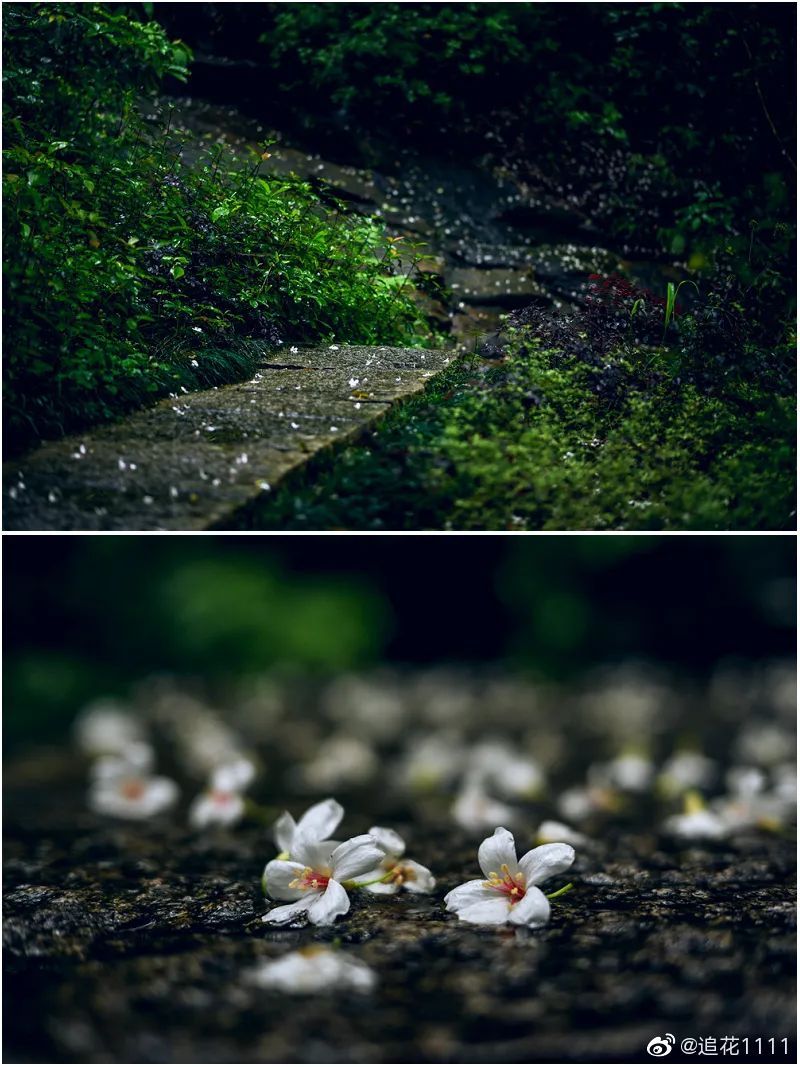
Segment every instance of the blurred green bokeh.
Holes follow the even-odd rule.
[[[414,664],[502,662],[556,678],[578,676],[597,663],[636,658],[653,660],[684,672],[704,674],[723,658],[790,657],[794,651],[795,557],[792,537],[481,537],[179,537],[5,538],[5,745],[62,739],[82,703],[102,694],[125,694],[137,680],[152,672],[175,672],[213,683],[286,665],[311,674],[361,668],[385,661]]]

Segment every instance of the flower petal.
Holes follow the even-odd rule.
[[[497,895],[497,891],[486,887],[485,882],[481,879],[475,879],[462,884],[451,891],[443,898],[448,911],[453,911],[484,900],[493,899]]]
[[[497,827],[493,835],[485,839],[481,844],[478,851],[478,862],[484,874],[488,879],[493,873],[499,873],[503,865],[507,865],[514,874],[518,868],[515,845],[513,834],[508,830],[502,827]]]
[[[537,885],[551,877],[568,869],[575,860],[575,851],[573,847],[564,843],[553,843],[539,846],[526,853],[519,861],[519,868],[525,876],[527,886],[533,886]]]
[[[280,924],[286,923],[308,911],[310,906],[321,893],[306,893],[302,901],[295,901],[289,904],[279,906],[272,909],[261,918],[264,923]]]
[[[459,920],[480,925],[499,925],[508,922],[510,917],[509,913],[513,910],[506,895],[495,891],[491,891],[491,897],[471,904],[465,907],[458,907],[457,914]]]
[[[332,923],[336,917],[347,913],[351,905],[347,893],[341,884],[336,879],[330,879],[324,893],[317,897],[308,909],[309,920],[316,925],[327,925]]]
[[[376,845],[375,840],[368,834],[363,834],[344,842],[334,849],[331,858],[333,874],[337,880],[342,881],[359,876],[379,865],[385,856],[384,851]]]
[[[288,811],[285,811],[278,819],[275,823],[273,829],[273,838],[276,845],[281,853],[286,853],[291,856],[294,838],[297,825],[294,819]]]
[[[326,873],[332,869],[332,863],[331,856],[338,843],[331,841],[320,841],[313,837],[309,837],[302,831],[298,830],[295,835],[293,847],[292,858],[315,871],[322,873]]]
[[[387,854],[398,857],[403,855],[406,846],[402,837],[393,830],[388,828],[374,826],[369,829],[368,833]]]
[[[550,902],[542,891],[535,886],[531,886],[526,892],[525,896],[514,905],[510,910],[509,918],[510,922],[516,925],[524,925],[532,927],[544,926],[548,922],[550,915]]]
[[[332,798],[327,798],[307,810],[299,821],[297,828],[307,837],[322,840],[330,838],[340,823],[344,815],[344,810],[341,804]]]
[[[267,893],[272,899],[279,900],[295,901],[306,895],[308,891],[290,887],[290,883],[296,879],[304,870],[304,866],[299,863],[289,861],[273,860],[266,865],[262,881]]]
[[[407,891],[415,893],[430,893],[435,889],[436,881],[430,870],[426,867],[412,860],[403,860],[402,865],[405,876],[405,880],[402,884]]]
[[[392,895],[398,892],[400,887],[396,884],[390,882],[386,883],[377,881],[387,874],[387,870],[382,865],[372,870],[364,873],[359,879],[359,883],[366,882],[372,882],[375,884],[363,886],[367,891],[381,895]]]

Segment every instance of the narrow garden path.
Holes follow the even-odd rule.
[[[156,406],[89,432],[45,444],[20,461],[4,465],[5,530],[204,530],[232,517],[321,450],[355,438],[399,400],[421,390],[432,376],[448,367],[455,353],[447,351],[353,346],[300,347],[287,344],[277,353],[264,347],[264,361],[252,380],[161,401]]]

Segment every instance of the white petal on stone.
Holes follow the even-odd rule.
[[[284,812],[276,821],[273,828],[273,839],[280,852],[285,852],[291,856],[297,825],[294,819],[289,812]]]
[[[332,877],[329,881],[324,893],[317,897],[309,908],[308,913],[309,920],[316,925],[330,925],[337,917],[345,914],[349,911],[350,903],[347,893],[341,884]]]
[[[575,858],[575,851],[573,847],[564,843],[552,843],[539,846],[531,850],[522,857],[519,862],[519,868],[524,875],[528,886],[535,886],[553,876],[561,873],[571,866]]]
[[[267,892],[272,899],[294,901],[308,895],[309,891],[294,887],[290,887],[290,883],[297,879],[305,869],[303,864],[291,861],[273,860],[266,865],[263,878]]]
[[[297,824],[297,829],[307,836],[322,840],[329,839],[339,825],[344,815],[344,808],[334,798],[327,798],[307,810]]]
[[[530,886],[524,897],[511,907],[508,920],[513,924],[534,927],[544,926],[548,921],[550,916],[550,903],[544,893],[535,886]]]
[[[297,901],[274,908],[261,918],[264,923],[279,924],[287,923],[303,914],[307,912],[309,907],[313,904],[316,898],[322,895],[321,892],[310,892],[305,894],[303,900]]]
[[[379,846],[389,855],[399,857],[403,855],[406,846],[402,837],[393,830],[388,828],[374,826],[369,829],[368,833],[373,837]]]
[[[333,873],[336,879],[343,881],[356,877],[373,868],[381,862],[385,855],[384,850],[378,847],[374,839],[368,834],[360,835],[342,843],[333,851],[331,859]]]
[[[460,908],[488,899],[492,899],[497,894],[496,890],[487,888],[483,879],[475,879],[462,884],[451,891],[443,898],[448,911],[456,911]]]
[[[403,886],[407,891],[415,893],[430,893],[435,889],[436,881],[431,871],[426,867],[412,860],[406,860],[401,863],[406,876]]]
[[[458,909],[457,914],[460,921],[481,925],[500,925],[509,921],[509,913],[511,909],[508,898],[505,894],[492,891],[491,896]]]
[[[502,827],[498,827],[492,836],[485,839],[478,848],[478,863],[487,879],[494,873],[500,872],[503,865],[507,865],[511,872],[515,874],[517,867],[517,861],[515,845],[513,834],[508,830]]]

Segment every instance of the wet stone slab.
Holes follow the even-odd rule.
[[[356,438],[396,402],[424,388],[428,380],[449,365],[455,354],[445,351],[363,346],[302,347],[286,345],[277,352],[266,352],[258,372],[250,381],[165,400],[149,409],[87,433],[47,443],[20,460],[4,465],[4,529],[14,530],[203,530],[221,523],[277,485],[281,478],[322,450]]]
[[[259,918],[267,910],[258,885],[263,864],[274,853],[261,826],[192,834],[169,818],[146,826],[126,825],[87,815],[79,783],[50,780],[46,787],[9,788],[6,798],[4,938],[7,1062],[497,1062],[646,1062],[645,1046],[657,1034],[788,1038],[791,1054],[794,1007],[794,843],[762,834],[711,847],[670,847],[651,833],[607,833],[581,850],[570,876],[576,888],[554,907],[551,924],[541,931],[470,927],[444,911],[442,895],[475,873],[475,839],[430,813],[410,821],[393,820],[413,855],[432,866],[440,882],[433,896],[376,897],[354,891],[351,911],[332,928],[266,928]],[[370,995],[331,990],[309,998],[256,989],[247,978],[252,967],[298,947],[333,943],[374,969],[379,985]],[[376,793],[362,811],[352,799],[343,834],[361,831],[367,818],[393,819]]]

